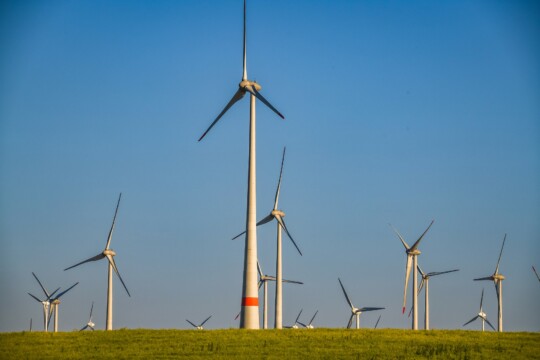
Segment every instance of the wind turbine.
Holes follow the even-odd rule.
[[[381,315],[379,315],[379,316],[374,327],[374,329],[377,329],[377,327],[381,318]]]
[[[82,331],[88,328],[89,328],[93,331],[95,330],[94,326],[96,325],[92,322],[92,316],[93,306],[94,302],[92,302],[89,318],[89,320],[87,324],[82,328],[78,331]]]
[[[285,326],[285,328],[297,329],[299,328],[298,323],[299,325],[299,319],[301,315],[303,309],[301,309],[293,325],[291,326]]]
[[[299,248],[293,239],[284,222],[285,213],[278,209],[278,204],[281,185],[283,167],[286,148],[284,148],[283,152],[279,179],[275,197],[274,206],[270,213],[256,224],[257,226],[265,224],[273,220],[276,220],[277,230],[277,245],[276,268],[276,281],[275,304],[275,321],[274,326],[277,330],[282,328],[282,282],[282,255],[282,229],[284,229],[287,235],[301,256],[303,256]],[[244,231],[233,238],[233,240],[244,234]]]
[[[60,297],[66,293],[78,284],[80,282],[77,282],[66,290],[57,295],[52,298],[51,299],[51,304],[49,317],[48,321],[50,322],[50,318],[52,317],[53,311],[54,313],[54,333],[58,332],[58,316],[60,300]]]
[[[414,267],[413,272],[413,287],[412,291],[413,295],[413,314],[412,329],[417,331],[418,327],[418,310],[417,287],[417,256],[422,253],[417,249],[421,241],[434,222],[434,220],[432,220],[429,226],[413,245],[410,247],[405,241],[399,232],[390,224],[392,228],[401,241],[405,249],[407,255],[406,272],[403,301],[402,314],[404,314],[406,307],[406,296],[408,284],[409,279],[411,270],[411,263]]]
[[[212,316],[212,315],[210,316],[199,325],[195,325],[194,323],[189,320],[186,319],[186,321],[190,324],[195,328],[198,330],[202,330],[204,329],[203,326]]]
[[[495,329],[489,321],[488,322],[487,316],[485,312],[484,313],[482,307],[484,290],[483,288],[482,292],[480,304],[480,310],[478,314],[479,315],[477,315],[469,321],[462,326],[465,326],[479,318],[482,320],[482,331],[485,331],[485,322],[487,322],[490,327],[495,331]]]
[[[505,242],[506,238],[506,234],[505,233],[500,253],[497,263],[495,271],[491,276],[474,279],[475,281],[490,280],[494,282],[496,292],[498,300],[498,331],[501,332],[503,331],[503,320],[502,297],[502,281],[506,278],[501,274],[499,274],[499,265],[504,247]]]
[[[102,252],[95,256],[64,269],[65,271],[88,262],[100,260],[107,257],[108,263],[108,277],[107,300],[106,329],[107,330],[112,330],[113,316],[113,286],[112,277],[113,269],[120,280],[129,297],[130,294],[122,278],[121,277],[114,260],[115,252],[110,247],[113,232],[115,225],[116,218],[122,194],[120,193],[117,204],[112,223],[107,240],[106,247]]]
[[[304,328],[309,329],[314,329],[314,326],[312,324],[318,312],[318,309],[313,316],[310,321],[307,325],[297,320],[297,323],[303,326]]]
[[[259,262],[257,262],[259,277],[260,279],[258,288],[260,289],[261,286],[264,286],[263,291],[264,289],[263,314],[263,329],[268,329],[267,313],[268,309],[267,298],[267,286],[268,281],[276,281],[276,277],[269,275],[264,274],[260,266]],[[290,280],[282,279],[282,282],[289,283],[299,284],[303,284],[302,282]]]
[[[48,293],[48,292],[44,287],[36,275],[32,271],[32,274],[37,281],[45,295],[45,299],[41,300],[32,294],[28,293],[31,297],[35,299],[36,301],[41,303],[43,307],[44,325],[44,331],[47,332],[48,330],[49,319],[50,311],[50,301],[51,299],[54,295],[60,288],[58,288],[54,291],[52,293]]]
[[[430,312],[429,305],[429,280],[431,277],[440,275],[453,272],[459,271],[459,269],[449,270],[450,271],[436,272],[424,273],[418,265],[417,268],[421,275],[422,279],[420,285],[418,289],[419,294],[425,284],[425,311],[424,326],[425,330],[429,330],[429,310]]]
[[[360,315],[364,312],[380,310],[386,309],[383,307],[368,307],[358,308],[354,307],[354,306],[349,298],[343,285],[340,279],[338,277],[338,280],[340,284],[347,302],[351,308],[351,315],[348,322],[347,329],[351,329],[350,328],[352,324],[353,317],[356,316],[356,329],[360,329]]]
[[[256,207],[256,99],[258,99],[278,115],[282,118],[284,118],[282,114],[271,105],[260,93],[261,87],[258,83],[248,80],[246,62],[247,58],[246,53],[246,1],[244,0],[243,15],[244,13],[243,50],[243,71],[242,78],[238,89],[229,102],[199,139],[200,142],[205,136],[231,107],[245,96],[246,92],[250,92],[250,119],[249,142],[248,179],[247,213],[246,226],[247,236],[245,242],[243,281],[240,326],[242,328],[255,329],[259,329],[258,297],[257,280],[257,271],[256,267],[257,259]]]
[[[539,281],[540,281],[540,277],[536,271],[535,267],[533,266],[532,265],[532,269],[536,276]]]

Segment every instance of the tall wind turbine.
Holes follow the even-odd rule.
[[[399,232],[391,225],[394,231],[401,241],[405,249],[407,257],[406,270],[405,282],[403,300],[403,304],[402,313],[404,313],[406,308],[406,296],[408,284],[409,279],[411,271],[411,265],[414,267],[413,272],[413,286],[412,290],[413,302],[413,314],[412,329],[417,331],[418,327],[418,313],[417,284],[417,256],[421,254],[421,253],[418,249],[419,244],[432,225],[434,221],[433,219],[429,226],[413,245],[410,247],[405,241]]]
[[[418,289],[418,294],[425,285],[425,311],[424,326],[425,330],[429,330],[429,310],[430,312],[429,305],[429,280],[431,277],[440,275],[453,272],[459,271],[459,269],[449,270],[450,271],[436,272],[424,273],[418,265],[417,268],[420,273],[422,277],[421,283]]]
[[[351,308],[351,315],[348,322],[347,329],[350,329],[351,325],[352,325],[353,317],[356,316],[356,329],[360,329],[360,315],[364,312],[380,310],[386,309],[383,307],[370,307],[356,308],[352,303],[346,292],[346,291],[340,279],[338,277],[338,280],[340,284],[347,302]]]
[[[261,87],[258,83],[248,80],[246,62],[247,58],[246,53],[246,1],[244,0],[244,5],[243,58],[243,71],[242,78],[238,89],[229,102],[217,117],[199,139],[200,142],[221,118],[235,103],[243,98],[247,91],[250,93],[250,119],[249,142],[248,179],[247,213],[246,226],[247,236],[245,242],[244,264],[240,327],[251,329],[259,329],[257,274],[256,264],[257,260],[256,206],[256,99],[258,99],[283,119],[285,117],[267,101],[260,93]]]
[[[88,328],[89,328],[93,331],[95,330],[94,326],[96,325],[92,322],[92,316],[93,306],[94,302],[92,302],[89,318],[89,320],[87,324],[78,331],[82,331]]]
[[[191,321],[186,319],[187,322],[192,325],[195,329],[200,330],[204,330],[203,325],[213,316],[211,315],[206,319],[201,323],[202,324],[196,325],[192,322]]]
[[[38,302],[42,304],[43,308],[44,326],[44,331],[47,332],[48,330],[49,319],[50,311],[50,301],[51,299],[54,295],[60,288],[58,288],[54,291],[51,293],[48,292],[42,284],[36,275],[32,271],[32,274],[37,281],[41,288],[44,293],[45,297],[42,301],[31,293],[27,293]]]
[[[120,193],[117,204],[112,223],[107,240],[106,247],[102,252],[95,256],[69,267],[63,270],[65,271],[88,262],[100,260],[107,257],[108,263],[108,277],[107,300],[106,329],[107,330],[112,330],[113,316],[113,290],[112,273],[114,271],[120,280],[129,297],[130,294],[122,278],[121,277],[114,260],[115,252],[110,247],[113,232],[115,225],[116,218],[122,194]]]
[[[49,322],[54,311],[54,333],[58,332],[58,316],[60,300],[60,297],[69,291],[76,286],[79,282],[77,282],[66,290],[55,296],[51,298],[51,305],[50,309]]]
[[[263,219],[258,222],[257,226],[265,224],[273,220],[276,220],[277,230],[277,245],[276,268],[276,281],[275,304],[275,321],[274,326],[277,330],[282,328],[282,282],[283,284],[282,277],[282,229],[284,229],[287,235],[301,256],[303,256],[299,248],[293,239],[284,222],[285,213],[278,209],[278,204],[281,185],[283,167],[286,148],[284,147],[277,189],[275,197],[274,206],[270,213]],[[233,240],[244,234],[246,232],[243,232],[233,238]]]
[[[501,332],[503,331],[503,311],[502,306],[503,308],[502,293],[502,281],[506,278],[501,274],[499,274],[499,265],[504,247],[505,242],[506,238],[506,233],[503,239],[503,241],[500,252],[495,271],[491,276],[473,279],[476,281],[489,280],[494,282],[496,292],[498,300],[498,331]]]
[[[490,327],[495,331],[495,329],[489,321],[488,322],[487,316],[485,312],[483,312],[482,303],[483,305],[483,298],[484,290],[483,288],[482,292],[480,304],[480,310],[478,314],[473,318],[464,324],[463,326],[465,326],[479,318],[482,320],[482,331],[485,331],[485,322],[487,322]]]
[[[258,287],[264,286],[263,289],[264,293],[263,298],[264,296],[263,307],[263,329],[268,329],[268,323],[267,318],[268,320],[267,311],[268,313],[267,293],[268,281],[276,281],[276,277],[269,275],[264,274],[260,266],[259,262],[257,262],[259,277],[260,278]],[[282,282],[289,283],[299,284],[303,284],[302,282],[282,279]]]

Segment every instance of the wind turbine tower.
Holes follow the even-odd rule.
[[[240,327],[250,329],[259,329],[258,295],[257,278],[257,244],[256,221],[256,99],[258,99],[283,119],[285,117],[276,109],[260,94],[261,86],[257,83],[248,79],[247,75],[246,36],[246,1],[244,0],[243,63],[243,71],[242,78],[238,89],[229,102],[217,117],[199,139],[200,142],[227,111],[237,102],[243,98],[247,91],[250,93],[250,118],[249,141],[248,180],[246,229],[247,235],[245,241],[243,280],[241,310]]]
[[[405,249],[407,257],[406,268],[405,287],[404,285],[403,306],[402,311],[404,314],[406,307],[406,296],[408,284],[409,279],[411,271],[411,264],[413,267],[413,286],[412,290],[413,304],[413,311],[412,330],[418,330],[418,303],[417,270],[417,258],[421,253],[418,247],[421,241],[432,225],[434,221],[433,219],[428,227],[424,232],[412,246],[409,246],[405,241],[399,232],[391,225],[394,231],[401,241]]]

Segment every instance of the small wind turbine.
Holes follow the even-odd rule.
[[[304,328],[309,329],[314,329],[314,326],[312,324],[318,312],[318,309],[313,316],[310,321],[307,325],[297,320],[297,323],[303,326]]]
[[[269,275],[264,274],[260,266],[259,262],[257,262],[259,277],[260,278],[258,287],[264,286],[263,291],[264,291],[263,312],[263,329],[268,329],[268,318],[267,314],[268,310],[267,295],[267,281],[276,281],[276,277]],[[289,283],[299,284],[303,284],[302,282],[283,279],[282,278],[282,282]]]
[[[381,318],[381,315],[379,315],[379,316],[374,327],[374,329],[377,329],[377,327]]]
[[[204,330],[203,325],[213,316],[211,315],[199,325],[195,325],[194,323],[187,319],[185,320],[190,324],[194,327],[194,328],[198,330]]]
[[[350,329],[351,325],[352,325],[353,317],[356,316],[356,329],[360,329],[360,315],[364,312],[380,310],[386,309],[383,307],[370,307],[356,308],[352,303],[348,296],[344,287],[340,279],[338,277],[338,280],[340,284],[347,302],[351,308],[351,315],[348,322],[347,329]]]
[[[242,297],[242,308],[240,322],[240,328],[259,329],[258,297],[257,280],[257,271],[256,267],[257,259],[256,207],[256,99],[258,99],[283,119],[285,117],[265,99],[260,93],[261,87],[258,83],[248,80],[247,74],[246,55],[246,1],[244,0],[243,15],[244,22],[243,41],[243,71],[242,78],[238,89],[229,102],[199,139],[200,142],[221,118],[235,103],[243,98],[247,92],[250,93],[250,119],[249,142],[248,179],[247,213],[246,228],[247,236],[245,242],[244,263]]]
[[[297,329],[299,328],[298,323],[299,325],[299,319],[301,315],[303,309],[301,309],[293,325],[291,326],[285,326],[285,328]]]
[[[535,267],[533,266],[532,265],[532,269],[536,276],[539,281],[540,281],[540,277],[536,271]]]
[[[120,193],[117,204],[112,223],[107,240],[105,249],[97,255],[67,268],[63,270],[65,271],[88,262],[100,260],[107,257],[108,263],[108,277],[107,300],[106,330],[112,330],[113,316],[113,293],[112,272],[114,271],[120,280],[129,297],[130,294],[119,272],[115,263],[114,257],[116,254],[110,247],[113,231],[115,226],[115,222],[122,194]]]
[[[93,332],[95,329],[95,325],[92,321],[92,316],[93,306],[94,302],[92,302],[89,318],[89,320],[87,324],[78,331],[82,331],[88,328],[90,328]]]
[[[417,249],[421,241],[434,222],[433,219],[428,228],[424,232],[418,239],[411,247],[407,244],[399,232],[390,224],[392,228],[401,241],[405,249],[407,256],[406,273],[403,300],[402,314],[404,314],[406,307],[406,296],[408,284],[409,279],[411,271],[411,265],[414,267],[413,272],[413,287],[412,291],[413,295],[413,314],[412,329],[417,331],[418,327],[418,310],[417,287],[417,257],[422,253]]]
[[[506,234],[505,233],[500,253],[497,263],[495,271],[491,276],[473,279],[476,281],[489,280],[494,282],[496,292],[498,300],[498,331],[501,332],[503,331],[503,316],[502,285],[502,281],[506,278],[501,274],[499,274],[499,265],[504,247],[505,242],[506,238]]]
[[[49,318],[49,323],[53,313],[54,311],[54,333],[58,332],[58,316],[60,300],[60,297],[66,293],[78,284],[80,282],[77,282],[66,290],[57,295],[52,298],[51,299],[51,304]]]
[[[282,329],[282,280],[282,255],[282,234],[281,230],[284,229],[287,235],[301,256],[303,256],[299,248],[293,239],[284,222],[285,213],[278,209],[278,204],[281,185],[283,167],[286,148],[283,151],[279,179],[275,197],[274,206],[270,214],[256,224],[257,226],[265,224],[273,220],[276,220],[277,226],[277,245],[276,268],[276,281],[275,304],[275,321],[274,325],[276,329]],[[244,231],[233,238],[233,240],[246,233]]]
[[[47,332],[48,330],[49,319],[50,311],[50,301],[54,294],[61,288],[57,288],[56,290],[49,294],[47,290],[44,287],[36,275],[32,272],[32,274],[37,281],[45,295],[45,299],[41,300],[32,294],[31,293],[27,293],[38,302],[42,304],[43,308],[44,324],[44,331]]]
[[[488,322],[487,316],[485,312],[483,312],[482,303],[483,305],[483,298],[484,290],[483,288],[482,292],[480,304],[480,310],[478,314],[479,315],[477,315],[469,321],[464,324],[463,326],[465,326],[479,318],[482,320],[482,331],[486,330],[485,329],[485,322],[487,322],[490,327],[495,331],[497,331],[495,329],[489,321]]]
[[[449,270],[450,271],[436,272],[424,273],[418,265],[417,268],[421,275],[422,279],[420,285],[418,289],[419,294],[425,284],[425,317],[424,326],[425,330],[429,330],[429,315],[430,311],[429,306],[429,281],[430,277],[431,277],[448,273],[459,271],[459,269]]]

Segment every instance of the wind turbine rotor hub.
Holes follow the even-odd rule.
[[[493,280],[496,281],[501,281],[505,279],[505,277],[501,274],[497,274],[493,276]]]
[[[241,89],[245,89],[245,87],[249,86],[253,87],[256,91],[259,91],[263,88],[256,82],[255,82],[248,80],[242,80],[239,85],[239,86]]]
[[[285,213],[279,210],[273,210],[271,213],[271,215],[275,216],[277,215],[283,218],[284,216],[285,218]]]
[[[112,256],[116,256],[116,253],[111,249],[107,249],[103,251],[103,255],[107,256],[108,255]]]
[[[417,249],[415,249],[413,250],[407,251],[407,254],[412,255],[420,255],[421,253],[422,252]]]

